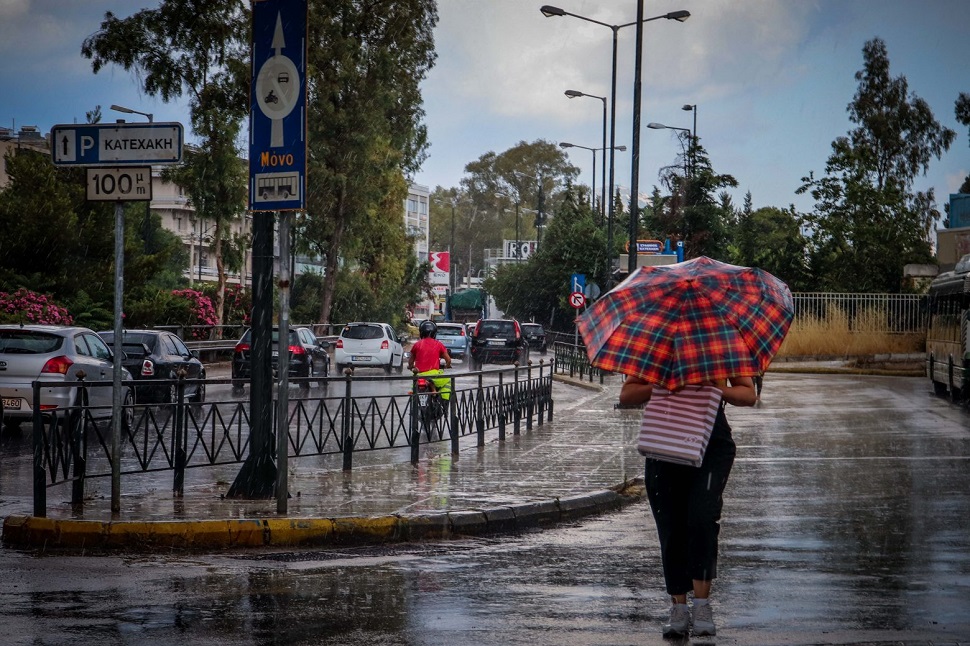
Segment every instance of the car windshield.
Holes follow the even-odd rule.
[[[0,353],[9,354],[44,354],[54,352],[62,346],[64,340],[61,336],[35,331],[17,329],[13,330],[0,330]]]
[[[381,327],[376,325],[350,325],[342,329],[341,336],[345,338],[361,340],[376,339],[383,338],[384,334]]]
[[[454,327],[445,327],[439,326],[438,331],[438,336],[463,336],[463,332],[462,328]]]
[[[534,334],[543,334],[543,329],[541,325],[535,324],[522,324],[523,331]]]

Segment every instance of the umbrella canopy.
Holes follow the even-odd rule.
[[[793,317],[793,300],[786,284],[764,270],[730,265],[704,256],[672,265],[640,268],[591,306],[577,321],[591,364],[596,367],[639,377],[650,383],[673,389],[684,385],[737,376],[756,376],[763,373],[783,342]]]

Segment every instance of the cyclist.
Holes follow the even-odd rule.
[[[440,360],[443,359],[445,363],[445,368],[451,368],[451,357],[444,345],[436,339],[437,327],[432,320],[424,320],[419,327],[420,339],[411,348],[408,363],[408,369],[420,376],[429,377],[442,399],[447,402],[450,398],[451,391],[450,378],[439,377],[444,373],[440,367]]]

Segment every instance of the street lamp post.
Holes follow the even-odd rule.
[[[674,127],[655,122],[650,122],[646,127],[650,129],[668,129],[682,132],[686,132],[689,137],[691,134],[691,130],[687,128]],[[690,168],[688,168],[688,152],[684,147],[681,139],[682,150],[684,154],[684,167],[685,177],[691,177],[693,173],[693,163],[690,164]]]
[[[692,141],[691,150],[691,175],[693,176],[696,172],[696,168],[694,163],[695,159],[695,149],[697,145],[697,104],[686,104],[682,106],[682,110],[693,112],[693,128],[691,137]]]
[[[575,147],[591,151],[593,154],[593,167],[592,171],[593,175],[593,181],[595,184],[596,172],[596,167],[595,154],[598,152],[604,152],[604,160],[603,164],[605,168],[605,154],[606,148],[594,148],[575,144],[566,142],[562,142],[558,145],[565,149]],[[620,152],[626,151],[626,146],[621,145],[614,148]],[[595,186],[591,190],[595,195]],[[595,208],[595,202],[594,204],[594,210]]]
[[[569,16],[610,28],[613,34],[612,45],[612,79],[610,104],[611,108],[610,145],[610,192],[608,212],[608,246],[612,252],[613,240],[614,201],[613,199],[614,181],[615,120],[617,73],[617,36],[619,29],[637,24],[638,42],[642,42],[642,23],[662,19],[675,20],[682,23],[690,17],[690,11],[681,10],[646,19],[642,17],[643,10],[642,1],[638,3],[637,21],[618,25],[612,25],[584,16],[572,13],[551,5],[544,5],[539,9],[545,17],[560,17]],[[631,229],[635,231],[637,198],[635,192],[631,194]],[[637,55],[636,110],[639,111],[639,73],[641,48],[638,43]],[[635,130],[634,135],[634,151],[637,167],[634,173],[638,172],[639,150],[639,137]],[[631,259],[630,267],[636,268],[636,244],[632,243],[633,253],[629,254]],[[639,114],[634,119],[635,125],[639,125]],[[633,189],[638,188],[634,184]]]
[[[565,95],[570,98],[585,97],[600,99],[603,104],[603,125],[602,146],[601,150],[607,150],[607,98],[585,93],[575,90],[566,90]],[[601,216],[601,221],[606,219],[606,162],[604,157],[602,167],[602,171]],[[595,186],[595,156],[594,154],[593,182],[593,186]],[[593,192],[595,193],[595,187]]]
[[[110,109],[119,112],[129,114],[136,114],[144,116],[148,119],[149,123],[153,123],[153,114],[139,111],[122,106],[116,105],[114,104],[110,106]]]

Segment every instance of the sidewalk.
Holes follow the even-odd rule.
[[[621,381],[614,375],[603,385],[556,377],[553,388],[555,403],[554,420],[515,436],[509,426],[505,442],[499,442],[497,431],[488,431],[484,448],[474,446],[474,437],[464,438],[457,456],[450,455],[448,441],[423,446],[420,464],[411,466],[407,447],[357,454],[353,471],[342,472],[340,456],[305,457],[291,461],[286,515],[277,514],[277,500],[232,500],[223,498],[240,465],[192,469],[187,471],[184,498],[172,498],[170,471],[139,475],[123,481],[122,512],[113,520],[110,510],[110,481],[88,480],[83,513],[73,517],[69,503],[69,486],[48,490],[48,518],[33,518],[28,481],[24,496],[4,505],[3,541],[14,546],[155,549],[179,548],[208,549],[251,546],[378,542],[517,531],[614,509],[639,499],[642,462],[635,449],[637,411],[612,409]]]

